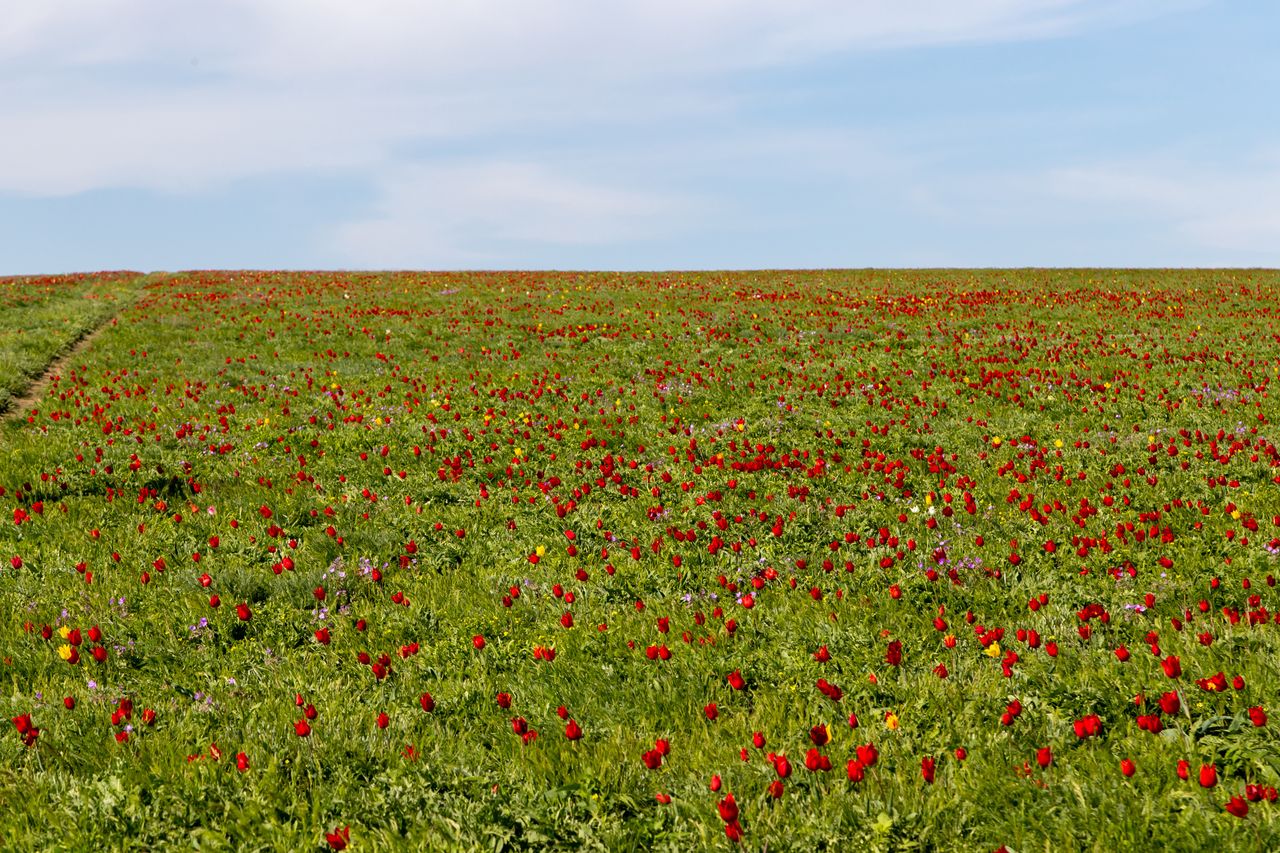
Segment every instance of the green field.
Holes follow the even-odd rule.
[[[136,272],[42,277],[0,278],[0,412],[12,409],[15,397],[20,394],[58,357],[66,353],[103,323],[113,318],[136,291]]]
[[[1268,850],[1280,847],[1280,749],[1274,732],[1280,708],[1280,448],[1280,273],[1266,271],[937,270],[692,273],[187,273],[0,280],[0,505],[0,718],[0,849],[414,849],[1125,850]],[[27,405],[7,406],[63,352],[97,329]]]

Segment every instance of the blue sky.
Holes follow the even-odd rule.
[[[1280,4],[1249,0],[654,0],[634,3],[605,0],[226,0],[47,0],[7,10],[0,32],[0,275],[117,268],[603,268],[624,269],[915,266],[1280,266],[1280,51]]]

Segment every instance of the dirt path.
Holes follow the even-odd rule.
[[[98,325],[84,334],[61,356],[52,361],[41,374],[34,378],[24,391],[10,399],[4,413],[5,417],[16,419],[26,415],[30,408],[41,398],[54,377],[62,375],[63,370],[76,358],[91,346],[94,340],[117,314],[113,314],[107,317]]]
[[[92,327],[86,330],[70,342],[70,348],[65,350],[46,365],[43,371],[32,379],[25,389],[11,397],[6,405],[0,407],[0,418],[17,420],[27,415],[32,406],[41,399],[55,376],[61,376],[66,368],[92,345],[94,341],[120,314],[134,303],[153,276],[141,276],[133,280],[134,292],[132,298],[121,300],[115,311],[103,317]]]

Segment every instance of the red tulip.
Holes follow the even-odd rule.
[[[34,745],[40,733],[40,729],[34,725],[29,712],[12,718],[11,719],[23,741],[24,747],[29,748]]]
[[[1101,725],[1100,718],[1095,713],[1075,721],[1074,726],[1075,733],[1078,738],[1083,738],[1095,736],[1100,732]]]
[[[736,821],[739,815],[739,809],[734,798],[733,794],[729,794],[718,802],[718,810],[721,817],[724,822],[729,823]]]
[[[832,765],[828,756],[824,755],[815,747],[806,750],[805,765],[807,769],[814,772],[819,771],[829,771]]]
[[[350,838],[350,829],[348,825],[341,828],[336,828],[331,832],[327,832],[325,837],[326,841],[333,850],[340,851],[346,849]]]
[[[1217,783],[1217,773],[1215,764],[1203,764],[1200,769],[1198,779],[1201,786],[1207,788],[1213,788]]]

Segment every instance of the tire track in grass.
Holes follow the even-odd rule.
[[[0,402],[0,418],[16,421],[27,415],[33,405],[41,399],[53,378],[60,375],[71,362],[91,347],[95,339],[115,320],[138,300],[150,282],[161,278],[162,274],[154,273],[135,277],[124,285],[129,289],[127,295],[118,300],[114,310],[105,314],[81,330],[51,354],[50,358],[44,367],[34,374],[25,387],[15,390],[8,399]]]

